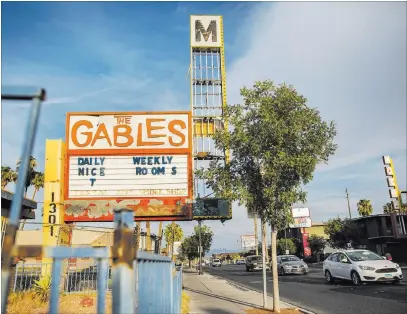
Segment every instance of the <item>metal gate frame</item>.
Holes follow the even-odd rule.
[[[124,209],[114,210],[114,243],[112,248],[95,248],[87,247],[77,248],[67,247],[17,246],[15,241],[18,227],[24,191],[24,185],[28,171],[29,161],[32,152],[36,134],[41,106],[46,94],[44,89],[40,89],[38,93],[28,94],[10,93],[1,95],[2,100],[29,100],[33,101],[24,139],[22,160],[18,175],[19,178],[11,206],[10,214],[2,251],[2,267],[1,271],[2,289],[1,293],[2,313],[6,313],[9,289],[12,260],[14,256],[27,257],[48,257],[53,259],[51,279],[51,294],[49,308],[49,313],[57,314],[59,307],[59,291],[63,261],[72,257],[81,258],[87,257],[97,259],[99,274],[97,282],[97,314],[105,313],[105,298],[107,290],[107,281],[109,269],[109,258],[113,259],[112,272],[112,313],[119,313],[134,314],[137,310],[143,313],[157,313],[157,310],[166,313],[180,313],[182,298],[182,270],[176,271],[170,258],[154,254],[136,251],[134,243],[134,214],[132,210]],[[137,298],[139,294],[144,297],[138,302]],[[140,281],[142,289],[138,289]]]

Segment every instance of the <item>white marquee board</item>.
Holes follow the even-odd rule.
[[[69,166],[68,197],[77,199],[82,198],[109,198],[132,197],[184,197],[188,196],[188,155],[165,155],[153,156],[133,155],[131,156],[69,156]]]
[[[250,248],[254,248],[255,246],[255,235],[245,235],[241,236],[241,244],[242,248],[246,248],[246,249]]]
[[[310,217],[310,213],[309,208],[292,208],[292,214],[293,218],[306,217]]]
[[[204,48],[206,47],[211,48],[222,47],[221,16],[196,15],[192,15],[190,18],[191,42],[191,47],[197,47]]]

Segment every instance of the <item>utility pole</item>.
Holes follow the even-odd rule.
[[[172,261],[174,261],[174,250],[175,234],[175,223],[173,220],[172,225],[172,229],[171,227],[172,231]]]
[[[158,245],[159,250],[158,254],[161,254],[161,248],[163,233],[163,228],[162,230],[163,222],[161,221],[160,220],[159,225],[158,235],[159,247]]]
[[[198,271],[199,269],[199,275],[202,275],[202,246],[201,229],[201,225],[202,221],[200,220],[198,220],[199,230],[199,261],[199,266]]]
[[[348,191],[347,188],[345,188],[346,192],[347,201],[348,203],[348,207],[349,215],[350,219],[352,219],[350,206],[349,197]]]
[[[255,241],[255,254],[258,255],[259,255],[258,252],[258,230],[257,223],[258,217],[257,219],[257,214],[254,214],[254,225]]]

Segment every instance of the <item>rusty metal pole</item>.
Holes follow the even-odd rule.
[[[133,263],[135,255],[134,244],[134,214],[132,210],[124,209],[115,210],[114,217],[114,223],[115,227],[114,234],[114,244],[112,250],[113,256],[112,279],[113,288],[112,289],[112,313],[118,313],[135,314],[136,302],[136,293],[135,272],[133,268]]]
[[[18,175],[19,180],[18,180],[14,195],[12,200],[8,223],[6,229],[6,233],[2,250],[1,285],[1,304],[2,313],[6,313],[8,292],[10,280],[12,257],[12,250],[15,245],[16,236],[19,225],[21,210],[25,187],[25,183],[29,166],[29,159],[33,149],[38,123],[41,107],[41,103],[45,98],[45,90],[41,89],[37,95],[26,96],[24,95],[7,95],[1,94],[1,100],[32,100],[33,102],[28,120],[27,126],[25,132],[20,169]]]

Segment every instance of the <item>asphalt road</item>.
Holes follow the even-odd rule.
[[[398,285],[393,285],[388,283],[370,284],[366,284],[359,286],[353,286],[351,282],[339,281],[332,285],[326,283],[322,272],[322,268],[310,268],[309,275],[291,275],[279,277],[280,299],[318,314],[407,314],[407,271],[403,270],[404,280]],[[222,277],[231,282],[233,282],[257,291],[262,291],[262,272],[245,272],[245,265],[225,265],[217,268],[205,267],[203,271]],[[272,297],[272,287],[271,272],[267,271],[267,286],[268,294]]]

